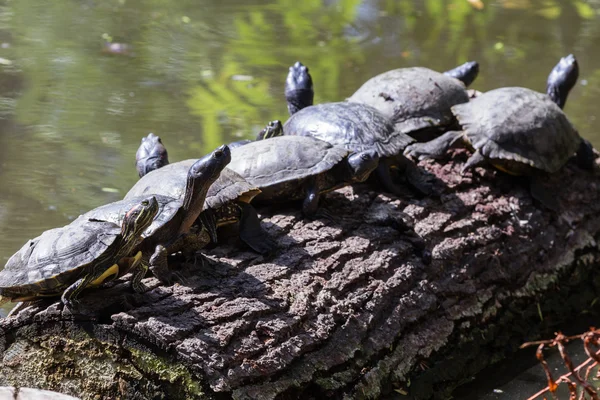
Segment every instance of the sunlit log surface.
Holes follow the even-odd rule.
[[[600,172],[585,172],[570,164],[549,181],[563,205],[559,215],[544,209],[530,198],[527,181],[483,168],[462,176],[458,173],[468,155],[459,149],[447,163],[422,162],[443,194],[434,198],[392,199],[365,186],[344,189],[328,195],[324,205],[336,219],[308,221],[290,206],[260,209],[265,227],[278,241],[281,251],[267,259],[232,245],[209,250],[210,264],[197,263],[183,284],[165,287],[152,278],[144,280],[151,290],[141,295],[133,294],[125,282],[86,293],[81,302],[81,314],[71,315],[57,303],[26,309],[16,316],[0,321],[0,385],[39,387],[87,398],[157,398],[180,399],[201,397],[247,399],[302,398],[374,398],[406,391],[416,398],[447,398],[451,389],[487,365],[582,309],[591,309],[600,281],[596,272],[600,257],[597,241],[600,231]]]

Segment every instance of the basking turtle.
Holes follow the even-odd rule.
[[[141,281],[146,271],[140,264],[141,253],[139,251],[131,258],[142,238],[142,234],[151,224],[159,210],[158,201],[153,197],[147,199],[137,200],[124,216],[120,226],[109,222],[80,217],[68,225],[46,231],[40,236],[27,242],[22,248],[9,259],[5,267],[0,273],[0,303],[9,301],[20,302],[28,302],[44,297],[61,295],[62,302],[69,308],[84,288],[97,286],[106,280],[122,274],[131,267],[133,273],[132,288],[140,293],[144,288]]]
[[[248,203],[261,191],[229,168],[225,168],[214,184],[209,188],[203,208],[198,220],[207,230],[213,242],[217,242],[217,228],[240,221],[239,233],[241,240],[254,250],[260,253],[270,253],[275,247],[275,243],[262,228],[256,210]],[[147,172],[126,194],[125,199],[135,198],[139,196],[154,194],[178,198],[184,195],[186,184],[186,173],[189,168],[196,160],[191,159],[169,164],[168,161],[161,163],[155,163],[149,166],[146,158],[137,159],[136,167]],[[165,148],[161,142],[156,141],[156,146]]]
[[[310,136],[357,152],[373,149],[377,151],[380,161],[374,173],[385,190],[396,195],[406,195],[406,190],[394,181],[390,172],[390,168],[405,172],[408,181],[421,192],[429,195],[432,189],[423,183],[414,165],[402,155],[403,150],[415,139],[395,129],[390,121],[374,108],[364,104],[344,102],[325,103],[307,107],[292,115],[285,123],[283,129],[286,136]]]
[[[441,73],[422,67],[404,68],[392,70],[376,76],[367,81],[351,96],[346,100],[349,102],[370,105],[376,109],[385,117],[391,120],[395,126],[395,130],[409,135],[419,141],[425,140],[438,136],[440,132],[447,130],[455,121],[450,109],[454,105],[470,101],[466,88],[477,76],[479,69],[478,63],[471,61],[445,73]],[[307,67],[298,62],[290,68],[286,81],[285,93],[290,115],[294,115],[298,111],[313,104],[313,89],[312,80]]]
[[[153,253],[159,251],[158,247],[169,254],[179,251],[193,252],[205,246],[210,240],[206,227],[200,226],[199,233],[192,233],[190,229],[202,211],[208,190],[219,177],[224,168],[231,160],[231,154],[229,149],[226,145],[222,145],[211,153],[197,160],[193,160],[188,167],[184,185],[177,194],[171,193],[167,195],[154,194],[159,206],[159,212],[153,223],[144,231],[144,239],[140,245],[143,254],[142,263],[145,266],[149,265],[154,275],[162,281],[171,281],[166,263],[154,264],[148,260],[166,260],[166,257],[152,257]],[[124,199],[95,209],[83,215],[84,218],[106,221],[120,224],[125,211],[141,199],[149,195],[129,195]],[[154,173],[149,173],[143,179]],[[159,184],[152,179],[152,183]]]
[[[376,76],[364,83],[347,101],[352,102],[371,105],[382,113],[385,117],[390,118],[395,125],[396,130],[407,134],[420,141],[431,139],[452,126],[455,120],[450,108],[455,105],[468,102],[469,98],[464,82],[471,82],[476,76],[478,72],[478,64],[473,61],[451,71],[463,71],[463,75],[469,78],[462,81],[451,76],[422,67],[402,68],[389,71]]]
[[[548,78],[547,95],[529,89],[518,87],[510,87],[497,89],[484,93],[467,103],[453,106],[452,111],[463,130],[459,131],[450,131],[430,142],[413,144],[407,147],[405,154],[420,159],[442,157],[453,144],[461,142],[472,148],[474,152],[465,165],[463,170],[489,163],[501,170],[514,175],[536,176],[542,173],[555,173],[577,152],[578,161],[581,166],[588,169],[594,168],[594,156],[590,143],[581,138],[560,108],[565,104],[567,96],[577,79],[578,73],[577,61],[572,54],[561,59]],[[559,206],[553,196],[545,194],[539,180],[532,180],[532,195],[550,208],[555,209]]]
[[[275,201],[286,201],[303,199],[303,211],[306,217],[315,217],[320,194],[357,182],[363,182],[378,165],[378,156],[376,150],[368,149],[354,152],[311,137],[279,136],[266,140],[254,142],[232,150],[232,161],[228,167],[241,175],[249,182],[260,189],[261,193],[256,196],[255,201],[269,204]]]
[[[140,178],[149,172],[168,164],[168,153],[159,136],[154,135],[153,133],[149,133],[146,137],[142,138],[141,144],[136,153],[136,166]]]

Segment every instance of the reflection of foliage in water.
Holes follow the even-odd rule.
[[[0,57],[13,61],[13,66],[0,66],[4,70],[21,71],[22,95],[17,99],[6,92],[7,101],[0,101],[0,111],[15,109],[19,134],[2,137],[4,148],[21,148],[20,152],[7,154],[0,184],[9,185],[16,194],[42,202],[42,207],[55,206],[64,214],[74,215],[91,207],[120,197],[136,178],[132,159],[141,136],[151,131],[162,135],[173,160],[191,157],[237,136],[252,136],[267,120],[287,117],[283,96],[283,81],[289,65],[299,59],[309,66],[314,79],[317,102],[339,100],[352,93],[366,79],[386,69],[420,64],[443,71],[469,59],[478,59],[483,67],[476,86],[483,89],[517,84],[543,90],[546,75],[559,56],[575,50],[589,85],[575,89],[567,108],[584,135],[591,135],[595,123],[588,121],[598,100],[599,74],[591,72],[589,65],[600,66],[597,48],[600,35],[597,10],[583,1],[522,0],[484,1],[485,8],[479,12],[465,0],[440,1],[432,0],[310,0],[301,2],[289,0],[218,1],[157,1],[135,2],[120,0],[93,3],[68,0],[41,3],[30,0],[20,0],[0,9],[0,40],[12,43],[12,47],[0,50]],[[101,53],[103,35],[133,45],[132,56],[110,56]],[[6,89],[15,75],[0,74],[0,84]],[[120,193],[105,192],[102,188],[119,188]]]

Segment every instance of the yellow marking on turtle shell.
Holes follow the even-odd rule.
[[[5,296],[0,296],[0,305],[2,305],[11,301],[11,299]]]
[[[521,174],[507,169],[503,166],[499,164],[493,163],[491,164],[497,169],[501,171],[509,174],[515,176],[520,176]]]
[[[238,201],[246,203],[250,203],[252,199],[262,192],[261,191],[260,189],[252,189],[238,197]]]

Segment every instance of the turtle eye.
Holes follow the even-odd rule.
[[[149,201],[147,200],[143,200],[141,203],[144,207],[149,205]]]
[[[370,158],[368,154],[361,154],[361,159],[365,161],[368,161]]]
[[[215,150],[214,153],[215,158],[219,158],[222,157],[223,153],[221,150]]]

